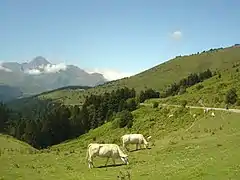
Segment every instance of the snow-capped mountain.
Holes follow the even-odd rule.
[[[82,69],[76,66],[72,65],[67,65],[63,63],[57,64],[53,64],[40,55],[29,62],[20,63],[14,62],[4,62],[0,64],[0,84],[3,84],[11,86],[18,87],[25,93],[37,94],[45,91],[54,89],[66,86],[76,85],[83,86],[93,86],[101,84],[107,81],[102,74],[98,73],[88,73]]]

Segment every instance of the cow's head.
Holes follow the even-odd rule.
[[[145,144],[145,148],[149,148],[149,142],[146,142]]]
[[[151,140],[151,136],[148,136],[147,139],[147,141],[145,145],[146,145],[146,148],[149,148],[149,144],[150,146],[149,141]]]
[[[129,164],[128,159],[128,155],[124,155],[126,156],[121,156],[122,161],[126,162],[125,163],[125,164]]]

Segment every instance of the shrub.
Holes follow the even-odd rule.
[[[126,128],[131,128],[133,124],[133,117],[132,113],[127,110],[126,110],[119,112],[117,115],[117,116],[112,123],[112,127],[115,128],[122,128],[126,126],[128,127]]]
[[[182,95],[182,94],[186,93],[186,87],[181,86],[179,91],[178,94],[178,95]]]
[[[159,103],[157,102],[153,102],[153,108],[157,108],[159,105]]]
[[[240,99],[237,99],[236,104],[238,106],[240,106]]]
[[[181,102],[181,106],[185,108],[187,104],[187,101],[186,100],[182,100]]]
[[[229,90],[228,91],[225,98],[225,102],[228,104],[233,104],[237,102],[238,97],[236,93],[236,89],[234,88],[232,88]]]
[[[196,89],[199,90],[203,88],[204,86],[201,84],[200,84],[196,86]]]
[[[136,99],[135,98],[131,98],[127,100],[126,103],[127,108],[129,111],[133,111],[137,109],[137,104],[138,106]]]
[[[115,118],[112,122],[112,128],[114,129],[119,128],[119,124],[120,120],[119,118]]]

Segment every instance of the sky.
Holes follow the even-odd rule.
[[[29,61],[37,56],[43,56],[53,63],[63,63],[76,65],[84,69],[89,72],[98,72],[102,73],[111,80],[116,79],[135,74],[164,62],[179,55],[191,54],[212,48],[225,47],[240,43],[240,36],[239,32],[240,22],[240,0],[165,0],[82,0],[43,0],[39,1],[27,0],[0,0],[0,61],[13,61],[22,62]]]

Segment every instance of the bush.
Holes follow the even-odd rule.
[[[153,102],[153,108],[157,108],[159,105],[159,103],[157,102]]]
[[[126,126],[128,127],[126,128],[131,128],[133,124],[133,117],[132,113],[126,110],[122,111],[117,114],[117,116],[112,123],[112,127],[115,128],[122,128]]]
[[[115,118],[112,122],[112,128],[114,129],[119,128],[119,127],[120,122],[119,124],[120,120],[119,118]]]
[[[196,86],[196,89],[199,90],[203,88],[204,86],[201,84],[200,84]]]
[[[187,101],[186,100],[182,100],[181,102],[181,106],[185,108],[187,104]]]
[[[127,108],[129,111],[133,111],[137,109],[137,104],[138,106],[136,99],[134,98],[129,98],[131,99],[127,99],[126,104]]]
[[[186,93],[186,87],[182,87],[181,85],[179,92],[178,91],[178,95],[182,95],[182,94]]]
[[[228,91],[225,98],[225,102],[228,104],[233,104],[237,102],[238,97],[236,93],[236,89],[234,88],[232,88],[229,90]]]
[[[238,106],[240,106],[240,99],[237,99],[236,104]]]

